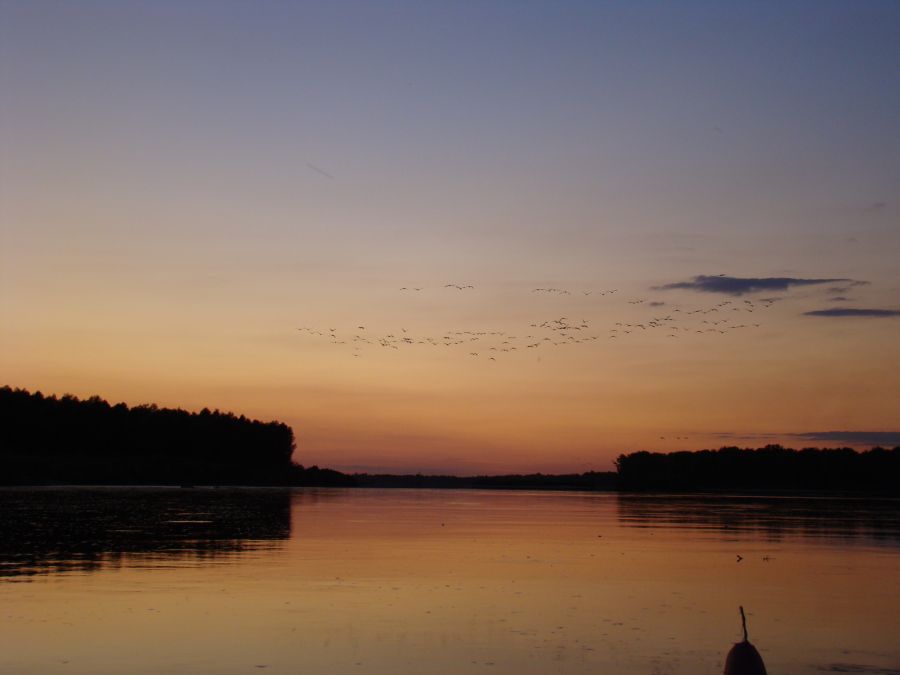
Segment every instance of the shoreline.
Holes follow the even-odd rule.
[[[684,498],[787,499],[831,499],[862,500],[871,499],[900,501],[900,495],[893,493],[840,490],[831,491],[823,490],[792,491],[788,490],[709,490],[703,489],[681,490],[629,490],[612,488],[592,489],[573,487],[503,486],[481,486],[463,485],[459,486],[405,485],[266,485],[240,484],[202,484],[187,486],[168,484],[92,484],[45,483],[41,484],[0,484],[0,490],[48,490],[63,489],[86,490],[150,490],[193,491],[278,490],[314,490],[409,491],[413,490],[459,492],[469,491],[488,492],[612,494],[624,497],[654,497],[675,499]]]

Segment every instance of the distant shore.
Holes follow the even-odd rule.
[[[585,491],[616,491],[617,474],[613,472],[587,472],[579,474],[517,474],[465,476],[408,474],[350,474],[356,485],[361,488],[415,488],[440,489],[528,490]]]
[[[667,453],[641,451],[618,456],[615,471],[560,474],[516,474],[469,476],[406,474],[349,474],[317,466],[305,467],[292,461],[295,446],[293,430],[285,423],[260,421],[216,410],[195,412],[145,405],[130,407],[123,403],[111,404],[97,396],[82,400],[70,395],[57,396],[0,386],[0,485],[260,486],[524,490],[794,494],[900,495],[900,447],[889,449],[877,447],[861,452],[848,448],[806,448],[799,450],[772,445],[754,449],[736,447]]]

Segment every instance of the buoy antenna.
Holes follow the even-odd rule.
[[[739,606],[742,622],[743,634],[744,642],[748,642],[748,634],[747,630],[746,619],[743,607]]]

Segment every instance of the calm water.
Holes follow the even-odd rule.
[[[607,494],[400,490],[0,489],[0,673],[47,673],[647,673],[721,674],[725,652],[741,637],[738,605],[748,610],[750,637],[765,659],[770,675],[808,673],[900,673],[900,503],[893,501],[634,496]]]

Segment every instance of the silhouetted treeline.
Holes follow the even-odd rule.
[[[548,475],[544,474],[477,476],[465,477],[434,475],[353,474],[358,487],[394,488],[488,489],[525,490],[614,490],[616,485],[616,474],[612,472],[588,472],[579,474]]]
[[[900,494],[900,447],[857,452],[850,448],[830,449],[806,448],[798,451],[777,445],[756,449],[725,448],[692,452],[659,453],[639,452],[619,456],[616,471],[555,475],[542,474],[457,477],[453,476],[345,474],[316,466],[305,468],[292,462],[294,439],[291,427],[279,422],[263,422],[208,409],[196,413],[147,405],[130,407],[123,403],[112,405],[97,396],[82,400],[70,395],[58,397],[0,386],[0,485],[88,484],[93,485],[254,485],[394,487],[481,489],[699,491],[785,491],[818,490]]]
[[[620,456],[616,461],[620,490],[674,491],[693,490],[754,490],[793,491],[806,490],[857,491],[891,494],[900,493],[900,446],[891,450],[878,447],[860,453],[850,448],[829,449],[807,448],[796,450],[775,444],[756,449],[743,449],[732,447],[692,452],[654,453],[643,451]]]
[[[280,422],[263,422],[208,409],[196,413],[147,405],[130,407],[123,403],[112,405],[97,396],[82,400],[68,394],[58,398],[3,386],[0,390],[0,484],[17,484],[242,485],[352,484],[348,476],[316,467],[306,469],[293,463],[294,436],[290,427]]]
[[[321,468],[316,465],[305,468],[301,465],[294,464],[291,470],[292,479],[289,485],[301,487],[306,486],[331,487],[353,487],[358,484],[353,476],[331,469],[325,468]]]

